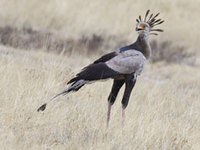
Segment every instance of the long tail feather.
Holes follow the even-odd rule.
[[[80,88],[85,84],[88,82],[84,80],[80,80],[78,81],[72,85],[70,86],[66,89],[56,95],[50,99],[49,100],[49,101],[40,106],[37,110],[39,112],[40,111],[44,111],[46,108],[47,104],[48,104],[54,100],[56,100],[54,99],[58,97],[58,96],[66,94],[70,92],[71,91],[76,91]]]
[[[47,102],[40,106],[37,110],[39,112],[40,111],[44,111],[46,108],[47,104],[54,100],[56,98],[61,95],[69,93],[68,92],[69,88],[67,88],[67,89],[59,93],[53,97]]]

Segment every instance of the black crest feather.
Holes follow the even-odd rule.
[[[142,21],[142,18],[140,14],[138,19],[136,19],[137,24],[138,23],[143,22],[149,24],[150,28],[150,32],[151,31],[163,32],[165,30],[159,29],[153,29],[153,27],[163,23],[165,21],[161,19],[157,19],[157,17],[158,17],[160,13],[158,13],[154,15],[153,14],[152,12],[150,16],[149,15],[150,11],[149,8],[146,12],[144,17],[144,21]],[[154,35],[156,35],[156,33],[151,33]]]

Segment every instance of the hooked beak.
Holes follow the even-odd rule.
[[[141,27],[136,27],[136,31],[139,31],[144,29]]]

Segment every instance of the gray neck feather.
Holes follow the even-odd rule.
[[[147,60],[151,55],[151,49],[149,41],[149,33],[147,32],[140,32],[138,37],[135,43],[135,45],[137,45],[138,50],[143,53],[143,54],[146,58]]]
[[[143,54],[146,58],[147,60],[151,55],[151,49],[150,44],[148,39],[149,33],[150,32],[141,31],[139,34],[138,38],[137,38],[136,42],[133,43],[133,44],[120,48],[120,52],[121,52],[133,49],[136,50],[137,50],[143,53]]]

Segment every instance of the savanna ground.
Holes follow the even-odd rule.
[[[94,1],[66,0],[55,1],[23,0],[0,0],[0,101],[0,149],[83,149],[100,149],[141,150],[145,149],[154,150],[181,150],[200,149],[200,75],[199,31],[198,26],[200,22],[199,17],[199,8],[200,2],[196,0],[190,1],[183,0],[165,1],[133,1],[129,0],[123,1],[118,0],[102,1],[98,0]],[[120,46],[130,43],[136,39],[137,34],[134,30],[135,20],[139,14],[143,14],[149,8],[154,12],[160,11],[165,22],[161,27],[166,31],[155,37],[150,37],[154,51],[153,59],[146,65],[142,74],[138,79],[126,111],[126,123],[122,132],[121,123],[121,92],[112,110],[111,115],[110,128],[106,129],[107,98],[112,84],[111,80],[91,84],[84,87],[78,92],[59,97],[56,102],[49,104],[45,112],[37,113],[37,108],[47,100],[65,88],[67,81],[85,66],[93,61],[104,53],[114,50]]]

